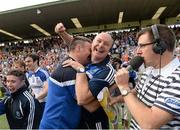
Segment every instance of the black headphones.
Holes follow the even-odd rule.
[[[154,39],[153,49],[154,53],[162,55],[165,51],[166,51],[167,47],[166,43],[160,38],[157,26],[156,24],[151,26],[152,32]]]

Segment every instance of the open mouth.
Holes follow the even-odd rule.
[[[142,54],[142,52],[137,53],[138,56],[141,56]]]
[[[14,92],[16,90],[13,88],[8,88],[10,92]]]
[[[90,62],[91,59],[91,56],[90,54],[87,58]]]
[[[104,53],[104,51],[100,49],[96,49],[95,48],[96,52],[100,53]]]

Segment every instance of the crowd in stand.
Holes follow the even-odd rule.
[[[0,51],[0,74],[5,74],[9,68],[11,68],[14,61],[17,60],[24,60],[25,56],[28,54],[35,53],[39,55],[40,57],[40,63],[41,67],[48,69],[51,73],[55,66],[57,66],[58,62],[65,56],[68,50],[67,45],[63,44],[63,40],[58,36],[52,36],[52,37],[30,40],[30,42],[26,44],[22,42],[7,44],[6,43],[4,48],[3,46],[1,53]],[[114,40],[114,42],[113,46],[111,50],[111,55],[115,56],[117,59],[117,57],[121,58],[122,56],[127,54],[130,58],[133,56],[135,51],[134,51],[137,45],[137,41],[136,36],[137,30],[132,30],[134,31],[114,32],[111,33]],[[180,28],[173,28],[178,40],[178,37],[180,37]],[[92,39],[96,36],[92,34],[85,36],[91,39]]]
[[[48,70],[50,74],[56,66],[57,66],[59,62],[61,62],[63,58],[67,55],[68,49],[67,45],[64,44],[62,39],[58,36],[51,36],[53,37],[49,37],[38,39],[31,40],[27,43],[19,42],[6,43],[4,47],[1,47],[0,56],[0,75],[3,82],[4,76],[12,66],[14,62],[15,61],[20,60],[24,61],[26,55],[34,53],[39,55],[40,57],[40,67],[41,67],[47,70]],[[115,32],[111,32],[112,38],[114,39],[114,43],[111,49],[111,50],[110,54],[113,60],[112,61],[116,64],[117,62],[122,63],[122,61],[124,62],[128,62],[128,60],[132,58],[136,49],[137,43],[136,34],[138,30],[134,29],[136,30],[127,31]],[[180,28],[173,28],[174,32],[175,32],[178,43],[180,38]],[[94,34],[90,34],[92,35],[86,35],[87,38],[93,39],[96,35]],[[180,52],[179,46],[177,46],[176,53],[178,56]]]
[[[40,57],[40,67],[46,69],[51,73],[53,70],[62,59],[66,56],[68,51],[68,47],[64,44],[63,45],[63,40],[58,36],[54,36],[50,37],[39,39],[30,40],[29,43],[18,42],[18,43],[5,44],[5,47],[2,47],[0,53],[0,75],[3,82],[4,76],[12,66],[15,60],[20,60],[24,61],[26,55],[29,54],[35,53],[39,55]],[[137,30],[131,30],[133,31],[113,32],[111,33],[113,40],[114,38],[114,43],[111,50],[111,55],[114,63],[116,64],[117,62],[121,63],[121,61],[126,62],[132,57],[133,57],[135,50],[136,50],[137,42],[136,36]],[[180,33],[180,28],[175,28],[173,29],[176,35],[178,41],[179,43]],[[92,39],[97,35],[94,34],[90,34],[92,35],[87,35],[85,36],[89,38]],[[179,47],[177,47],[176,51],[177,55],[179,55],[180,51]]]

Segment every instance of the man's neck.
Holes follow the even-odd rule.
[[[174,58],[174,56],[172,55],[163,55],[159,56],[158,60],[157,61],[156,59],[157,63],[154,67],[155,69],[159,69],[164,67],[171,62]]]
[[[39,67],[40,66],[35,66],[33,70],[30,71],[36,72],[36,71]]]
[[[94,64],[97,64],[102,62],[106,57],[105,58],[101,58],[97,59],[98,58],[94,59],[96,58],[91,58],[91,62]]]
[[[76,55],[75,54],[70,52],[69,54],[69,58],[70,57],[76,61],[78,61],[79,63],[79,61]]]

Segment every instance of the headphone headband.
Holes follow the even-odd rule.
[[[159,40],[160,38],[158,30],[156,23],[155,25],[152,25],[151,27],[154,39],[155,39],[155,41]]]
[[[157,54],[158,54],[162,55],[166,50],[167,46],[164,41],[160,38],[159,32],[156,24],[154,25],[152,25],[151,28],[153,34],[154,42],[155,42],[153,46],[153,51]]]

